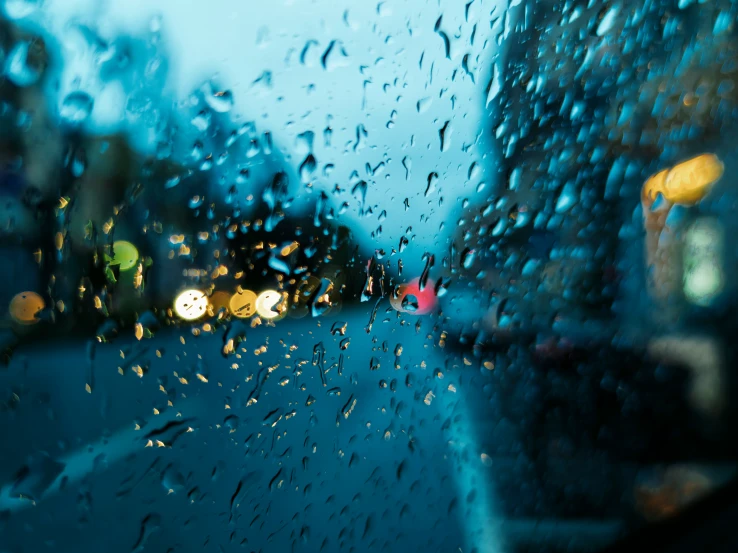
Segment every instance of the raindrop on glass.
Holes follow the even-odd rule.
[[[85,92],[80,91],[76,91],[67,95],[64,100],[61,107],[60,114],[62,120],[71,125],[79,125],[89,118],[94,106],[94,101],[90,95]]]

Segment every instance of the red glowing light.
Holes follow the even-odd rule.
[[[431,283],[427,283],[422,291],[420,289],[419,277],[397,287],[397,298],[391,298],[391,303],[396,310],[415,315],[423,315],[431,312],[436,307],[437,299]],[[410,296],[415,297],[414,302]],[[417,307],[414,306],[417,302]]]

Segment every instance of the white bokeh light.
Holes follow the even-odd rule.
[[[204,292],[196,289],[189,289],[180,293],[175,300],[174,305],[174,311],[179,317],[185,320],[195,320],[203,316],[207,311],[208,303],[208,299]]]
[[[282,293],[272,290],[267,290],[260,293],[256,299],[255,305],[256,307],[256,311],[261,318],[268,319],[274,319],[280,317],[281,313],[273,309],[282,301]]]

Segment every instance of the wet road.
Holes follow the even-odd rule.
[[[88,343],[66,341],[19,348],[8,370],[0,374],[0,387],[8,394],[1,417],[4,430],[0,509],[4,512],[3,547],[14,552],[98,550],[102,544],[109,553],[137,551],[449,551],[481,544],[480,552],[501,550],[490,493],[487,489],[465,404],[463,378],[474,371],[448,358],[432,334],[433,319],[398,315],[384,302],[369,333],[366,328],[371,308],[367,305],[320,319],[284,320],[246,330],[246,338],[231,356],[223,356],[223,331],[196,338],[188,327],[163,330],[152,340],[138,342],[131,336],[96,346],[92,360]],[[13,499],[18,495],[32,495],[37,501]],[[17,477],[24,464],[28,473]]]

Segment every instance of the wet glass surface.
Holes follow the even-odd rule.
[[[455,551],[480,553],[594,551],[678,516],[732,481],[736,473],[736,297],[735,140],[738,122],[736,9],[729,1],[385,1],[376,3],[282,0],[272,4],[152,0],[0,0],[0,85],[0,553],[66,552]]]

